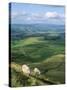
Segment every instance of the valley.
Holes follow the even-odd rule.
[[[54,84],[64,84],[65,82],[65,35],[64,28],[63,26],[46,25],[40,25],[36,24],[34,25],[14,25],[11,29],[11,66],[10,64],[11,71],[11,75],[12,87],[23,86],[31,86],[48,85],[52,85],[51,82]],[[38,77],[36,76],[33,77],[33,73],[31,76],[27,76],[23,75],[23,72],[21,70],[21,66],[24,64],[28,65],[31,71],[33,71],[34,68],[38,68],[39,69],[41,73]],[[46,81],[50,82],[50,84],[48,83],[46,83]]]

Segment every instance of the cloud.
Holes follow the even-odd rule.
[[[24,11],[20,12],[11,12],[11,18],[14,19],[19,18],[17,19],[27,16],[27,13]]]
[[[45,23],[50,22],[54,22],[52,23],[57,22],[64,22],[64,14],[63,14],[56,12],[49,12],[37,13],[38,12],[34,13],[30,13],[32,12],[28,13],[24,11],[20,11],[22,12],[12,12],[11,17],[12,17],[12,21],[15,22],[23,22],[27,23],[25,22],[30,23],[30,22],[34,23],[32,22],[37,23],[35,22],[40,23],[42,23],[47,22]]]
[[[36,20],[40,21],[44,21],[49,19],[56,20],[54,19],[59,20],[60,20],[64,19],[64,15],[57,12],[44,12],[46,13],[42,12],[44,13],[33,13],[29,15],[28,14],[26,19],[29,20],[33,20],[36,21]],[[28,18],[29,19],[27,19],[27,18]]]
[[[28,13],[23,11],[21,12],[16,13],[18,12],[12,12],[11,16],[13,17],[11,18],[18,18],[19,20],[19,18],[23,19],[32,20],[39,20],[52,19],[63,19],[64,17],[64,15],[57,12],[51,12],[39,13]]]
[[[11,18],[15,18],[15,15],[16,17],[18,13],[16,12],[11,12]]]
[[[44,18],[44,13],[33,13],[32,16],[34,19],[39,19],[42,18],[40,19]]]
[[[44,13],[32,13],[31,15],[30,13],[30,17],[31,19],[29,20],[33,20],[35,21],[39,20],[37,21],[45,20]]]
[[[46,12],[46,15],[45,13],[46,18],[51,19],[60,19],[64,18],[64,15],[60,14],[56,12]]]

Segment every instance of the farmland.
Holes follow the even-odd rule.
[[[56,29],[53,31],[54,28],[49,29],[44,27],[43,28],[43,32],[40,32],[41,30],[40,31],[38,30],[42,28],[42,27],[40,28],[39,26],[35,27],[31,25],[32,26],[28,26],[27,24],[27,27],[21,26],[23,27],[22,30],[18,29],[20,30],[15,30],[15,27],[11,28],[13,29],[14,28],[15,31],[11,31],[13,32],[10,34],[12,35],[11,42],[11,66],[10,64],[11,70],[11,85],[12,87],[23,86],[34,86],[38,85],[36,86],[43,85],[51,85],[48,83],[45,82],[47,81],[52,82],[56,84],[64,84],[65,82],[65,44],[64,31],[62,30],[61,29],[60,27]],[[25,64],[29,66],[32,72],[35,67],[39,69],[41,73],[39,77],[35,76],[31,75],[32,76],[27,76],[23,75],[21,68],[21,67],[24,63]],[[59,32],[57,31],[62,31],[64,32]],[[37,30],[38,32],[36,32]],[[33,28],[30,28],[31,27]]]

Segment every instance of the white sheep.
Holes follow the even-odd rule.
[[[33,72],[34,72],[35,75],[40,75],[41,72],[40,71],[38,68],[34,68]]]
[[[30,69],[27,65],[23,64],[25,65],[22,65],[22,70],[23,74],[28,75],[30,74]]]

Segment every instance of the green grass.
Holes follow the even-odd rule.
[[[11,65],[12,79],[11,77],[12,82],[12,86],[28,86],[41,85],[45,85],[47,84],[41,81],[36,79],[37,78],[30,77],[26,77],[22,75],[21,66],[23,64],[27,64],[30,68],[32,70],[36,67],[40,69],[41,73],[41,77],[45,78],[51,81],[53,81],[59,84],[59,83],[63,84],[65,81],[65,65],[64,50],[64,41],[62,40],[45,40],[42,36],[40,37],[29,37],[22,40],[20,40],[12,41],[11,46]],[[25,79],[23,82],[23,77],[25,77]],[[23,83],[25,80],[25,84]]]
[[[26,40],[26,38],[23,40],[16,41],[16,44],[12,44],[12,50],[11,48],[12,54],[13,59],[12,57],[13,62],[15,60],[17,61],[15,62],[21,63],[22,60],[22,64],[24,61],[24,63],[28,61],[29,63],[33,62],[37,62],[42,61],[45,59],[46,59],[51,56],[58,54],[64,54],[64,45],[58,43],[61,41],[58,41],[57,43],[54,41],[47,40],[43,40],[43,39],[41,41],[40,37],[30,37],[28,38]],[[44,37],[41,37],[42,38]]]
[[[19,40],[19,43],[16,39],[16,41],[14,41],[14,43],[13,47],[15,48],[16,47],[20,47],[32,44],[37,43],[39,38],[41,37],[36,37],[38,38],[34,37],[29,37],[31,38],[26,38],[22,40]]]

